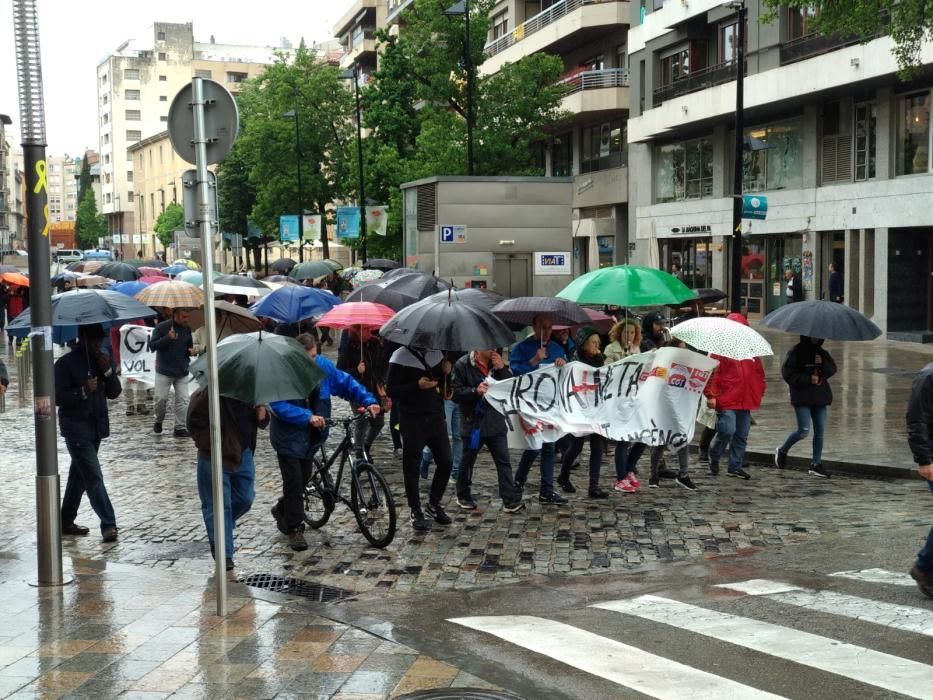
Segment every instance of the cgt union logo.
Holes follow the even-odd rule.
[[[682,388],[686,387],[690,372],[690,368],[680,364],[672,363],[667,381],[668,385],[675,387]]]

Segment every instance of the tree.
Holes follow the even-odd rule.
[[[105,217],[98,213],[96,200],[93,190],[88,189],[80,201],[77,213],[75,232],[78,243],[83,248],[97,248],[100,238],[107,234],[107,223]]]
[[[244,149],[237,140],[230,152],[217,169],[218,201],[221,230],[228,233],[237,233],[243,237],[244,247],[253,251],[255,259],[255,267],[259,268],[258,249],[259,240],[249,238],[249,218],[256,199],[255,188],[249,180],[250,164]],[[247,264],[250,259],[247,254]]]
[[[86,154],[82,161],[78,185],[78,202],[83,201],[85,193],[90,189],[91,184],[90,166]]]
[[[917,75],[921,66],[921,49],[923,42],[933,40],[933,13],[926,0],[764,0],[770,10],[765,20],[775,20],[781,7],[806,11],[810,17],[808,25],[821,34],[829,36],[855,37],[867,42],[882,32],[890,35],[895,43],[894,54],[898,63],[900,77],[906,79]]]
[[[184,228],[185,220],[183,207],[175,201],[167,206],[157,218],[155,224],[154,229],[164,248],[171,246],[174,241],[174,232]]]

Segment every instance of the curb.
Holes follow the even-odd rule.
[[[922,479],[914,467],[829,460],[823,460],[823,464],[831,474],[845,474],[855,476],[906,479]],[[763,463],[774,468],[774,452],[764,452],[753,450],[746,450],[746,456],[749,461]],[[788,456],[786,469],[808,472],[810,462],[808,458]]]

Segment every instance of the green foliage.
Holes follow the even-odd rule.
[[[900,78],[905,79],[917,76],[921,65],[921,47],[923,42],[933,40],[933,15],[926,0],[764,0],[769,12],[764,21],[772,21],[777,18],[780,8],[785,7],[816,10],[816,17],[810,20],[810,25],[821,34],[829,36],[857,37],[867,42],[882,32],[889,34],[895,42],[894,54],[898,63]]]
[[[221,230],[226,233],[238,233],[245,238],[248,234],[248,220],[256,199],[256,190],[250,181],[250,163],[244,149],[238,140],[217,170],[218,204]]]
[[[91,185],[90,165],[86,156],[82,160],[82,162],[78,185],[78,199],[79,203],[83,201],[86,192],[90,189]]]
[[[99,239],[107,234],[107,223],[105,217],[98,213],[96,199],[92,189],[87,189],[79,204],[76,217],[76,225],[75,230],[77,241],[82,248],[97,248]]]
[[[184,213],[182,205],[174,202],[167,206],[164,210],[158,217],[155,223],[154,229],[162,245],[166,248],[172,245],[174,241],[174,232],[183,229],[185,224]]]

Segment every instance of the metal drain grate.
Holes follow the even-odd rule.
[[[274,592],[300,596],[318,602],[333,602],[343,600],[355,594],[351,591],[290,577],[284,577],[279,575],[267,573],[257,573],[238,578],[236,582]]]
[[[398,697],[396,700],[523,700],[520,696],[504,691],[498,691],[475,688],[442,688],[438,689],[422,690],[412,692]]]

